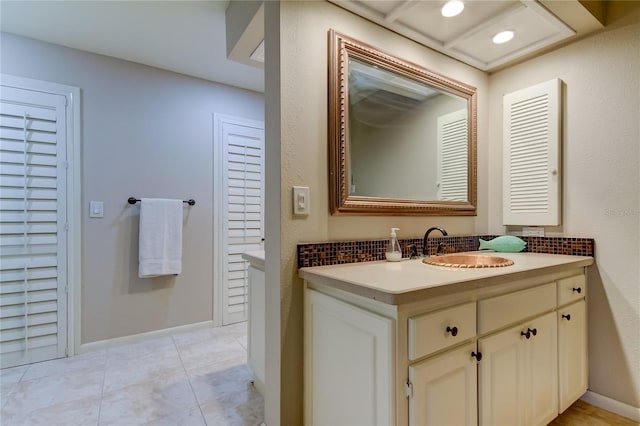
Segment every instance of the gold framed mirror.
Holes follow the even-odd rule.
[[[477,123],[476,88],[428,70],[334,31],[329,30],[329,183],[330,209],[332,214],[389,215],[476,215],[476,190]]]

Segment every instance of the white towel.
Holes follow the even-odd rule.
[[[165,275],[172,275],[181,273],[182,247],[182,236],[183,202],[179,200],[142,198],[140,212],[139,247],[139,277],[144,278]]]

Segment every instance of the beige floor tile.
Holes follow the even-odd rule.
[[[128,367],[124,366],[120,369],[108,369],[105,373],[103,392],[107,394],[132,385],[144,383],[159,377],[169,380],[175,381],[180,380],[188,380],[186,373],[182,365],[169,366],[160,364],[143,364]]]
[[[212,364],[225,362],[231,360],[235,360],[246,363],[246,351],[238,341],[233,337],[223,336],[218,338],[198,343],[194,343],[182,345],[177,344],[178,351],[183,364],[187,372]]]
[[[201,405],[202,412],[208,425],[215,426],[255,426],[259,425],[263,422],[264,402],[262,397],[252,386],[248,386],[245,390],[234,393],[228,394],[220,399],[213,400]]]
[[[134,425],[153,424],[157,421],[167,422],[174,419],[189,417],[191,413],[195,413],[198,405],[187,378],[160,377],[153,380],[128,386],[103,395],[99,421],[99,425]]]
[[[3,410],[3,414],[10,415],[31,411],[64,403],[89,398],[100,398],[104,379],[104,370],[90,368],[82,370],[73,370],[73,373],[65,371],[30,380],[23,379],[9,396]]]
[[[30,380],[63,373],[68,374],[88,369],[103,369],[106,361],[106,350],[101,350],[75,356],[36,363],[30,365],[22,380]]]
[[[3,412],[1,419],[1,424],[8,426],[76,426],[97,425],[100,405],[100,396],[70,401],[52,405],[43,408],[28,410],[24,410],[17,412]]]
[[[217,364],[210,367],[203,367],[190,373],[189,378],[192,388],[198,400],[201,405],[214,400],[220,400],[230,394],[247,391],[253,376],[246,363],[240,363],[233,361]]]
[[[29,367],[28,364],[24,366],[20,366],[8,368],[0,370],[0,409],[4,406],[9,396],[17,386]]]
[[[129,360],[139,359],[143,357],[161,354],[167,356],[177,353],[172,337],[165,337],[136,343],[132,344],[108,349],[107,354],[108,361],[114,360],[116,359]]]

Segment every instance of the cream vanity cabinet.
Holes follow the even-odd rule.
[[[264,396],[265,384],[265,317],[266,313],[265,298],[265,292],[264,251],[251,251],[242,254],[243,259],[249,262],[247,269],[249,305],[247,335],[247,362],[254,375],[253,383],[259,392]]]
[[[324,425],[390,425],[394,423],[393,394],[395,324],[394,320],[371,312],[313,290],[308,289],[305,293],[305,369],[308,378],[305,382],[305,397],[314,402],[305,405],[305,424]]]
[[[498,275],[475,282],[451,284],[451,291],[441,286],[406,295],[397,291],[389,298],[375,289],[354,287],[358,271],[345,268],[322,275],[322,268],[309,268],[301,274],[305,281],[305,425],[496,425],[501,424],[546,425],[587,391],[585,294],[584,266],[591,264],[592,258],[582,258],[589,259],[565,269],[557,268],[516,276],[512,282],[507,275]],[[346,275],[346,285],[341,286],[340,275]]]
[[[483,425],[511,424],[516,425],[545,425],[558,415],[558,391],[557,320],[555,311],[556,305],[556,282],[509,294],[479,301],[479,329],[482,334],[490,333],[478,340],[478,349],[483,356],[478,368],[479,394],[479,423]],[[493,333],[491,332],[504,326],[509,326],[504,330]]]
[[[477,423],[476,362],[472,354],[477,354],[474,339],[476,335],[476,303],[472,302],[411,317],[408,321],[408,357],[410,361],[407,386],[407,394],[409,405],[409,425],[436,425],[451,424],[468,425]],[[430,356],[442,349],[445,350],[438,355]],[[425,357],[422,361],[412,362]],[[460,346],[464,341],[469,342]]]
[[[559,385],[559,412],[563,412],[587,390],[588,380],[587,335],[587,327],[585,294],[586,286],[584,275],[576,275],[558,282],[558,297],[560,306],[557,311],[558,335]]]
[[[476,361],[469,355],[476,352],[476,343],[470,343],[409,366],[409,393],[408,397],[409,409],[409,425],[472,425],[477,424],[477,380]]]

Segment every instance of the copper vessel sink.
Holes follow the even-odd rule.
[[[452,254],[448,255],[427,257],[423,259],[424,263],[432,265],[453,268],[493,268],[510,266],[514,264],[512,260],[501,257],[484,255],[462,254]]]

